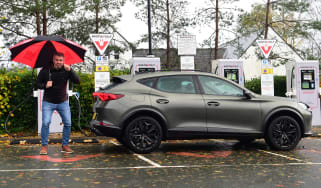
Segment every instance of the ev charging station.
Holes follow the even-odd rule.
[[[151,72],[155,72],[161,70],[160,65],[160,58],[152,56],[149,56],[145,57],[133,57],[131,60],[131,74],[133,75],[138,73]]]
[[[240,85],[244,87],[244,76],[243,61],[234,59],[220,59],[216,60],[213,60],[212,63],[212,70],[211,72],[220,76],[227,78],[227,79],[235,82]]]
[[[312,126],[320,126],[321,124],[320,100],[319,94],[320,96],[319,69],[319,61],[304,61],[302,62],[290,63],[286,65],[287,91],[286,96],[294,98],[299,102],[305,103],[305,104],[309,105],[312,112]]]
[[[62,133],[63,131],[63,126],[62,119],[57,111],[55,110],[52,115],[51,123],[49,126],[49,133]],[[42,124],[42,104],[44,92],[44,90],[43,90],[37,89],[39,90],[34,91],[33,96],[39,98],[37,99],[38,105],[38,134],[42,133],[41,132]],[[69,86],[69,80],[67,83],[66,91],[68,95],[68,104],[69,102],[69,97],[77,94],[72,91],[73,90],[68,90]],[[38,75],[39,73],[41,69],[40,68],[38,69],[37,70]]]

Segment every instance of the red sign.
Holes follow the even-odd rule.
[[[94,43],[94,44],[99,52],[101,56],[102,55],[103,55],[106,49],[109,44],[111,39],[113,38],[113,35],[111,34],[90,34],[90,37]]]
[[[258,45],[263,53],[266,59],[267,58],[268,58],[275,44],[276,40],[258,40],[256,41]]]

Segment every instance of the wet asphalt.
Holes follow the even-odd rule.
[[[276,151],[269,148],[262,139],[247,145],[243,145],[233,140],[216,140],[170,141],[162,143],[161,148],[150,154],[137,155],[132,153],[113,139],[109,139],[97,144],[72,144],[71,148],[76,152],[73,154],[61,154],[61,146],[57,144],[49,145],[49,151],[48,156],[39,156],[40,145],[16,145],[0,144],[0,187],[122,187],[185,187],[229,187],[261,187],[265,188],[276,187],[294,187],[321,188],[321,138],[304,138],[294,151]]]

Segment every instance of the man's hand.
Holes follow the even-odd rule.
[[[46,88],[52,87],[52,83],[54,83],[52,81],[48,81],[46,85]]]
[[[64,64],[64,68],[66,71],[70,71],[71,69],[72,68],[68,65]]]

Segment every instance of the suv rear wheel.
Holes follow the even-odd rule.
[[[137,153],[149,153],[153,151],[158,148],[161,142],[162,138],[162,130],[160,125],[158,121],[151,117],[146,116],[142,116],[134,119],[130,122],[129,123],[125,130],[124,135],[124,139],[125,145],[129,147],[132,150]]]
[[[301,138],[301,129],[297,121],[293,118],[289,116],[281,116],[276,118],[270,123],[270,124],[267,130],[267,132],[265,138],[266,142],[272,147],[279,150],[288,150],[292,149],[296,147]]]

